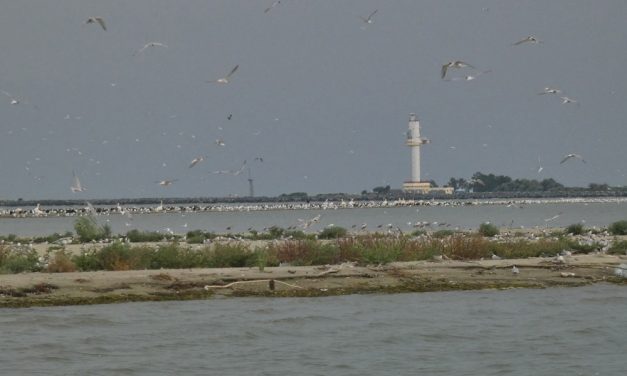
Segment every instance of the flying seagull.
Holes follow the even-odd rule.
[[[452,61],[447,63],[442,66],[441,71],[441,78],[444,79],[449,68],[454,68],[458,69],[467,67],[471,68],[475,68],[471,65],[465,62],[457,60],[458,61]]]
[[[581,155],[572,153],[564,156],[560,163],[561,164],[565,163],[566,161],[572,158],[576,158],[581,160],[583,163],[587,163],[586,162]]]
[[[281,1],[279,0],[275,0],[270,6],[264,10],[264,13],[267,13],[275,7],[281,4]]]
[[[242,166],[237,170],[224,170],[212,171],[213,174],[229,174],[234,176],[238,176],[239,175],[244,171],[247,161],[245,160],[244,159]]]
[[[531,43],[536,44],[541,43],[543,43],[534,36],[530,35],[512,44],[515,46],[520,45],[524,43]]]
[[[568,104],[572,103],[575,104],[579,104],[579,102],[571,98],[564,96],[562,98],[561,96],[562,102],[562,104]]]
[[[134,53],[133,56],[137,55],[141,53],[148,48],[153,47],[163,47],[167,48],[168,47],[166,44],[159,42],[150,42],[146,44],[141,48]]]
[[[191,168],[193,167],[200,162],[202,162],[204,159],[203,155],[198,157],[194,158],[190,163],[188,167]]]
[[[155,182],[162,186],[168,186],[172,184],[172,183],[177,181],[179,179],[173,179],[169,180],[168,179],[164,180],[158,181]]]
[[[216,145],[221,146],[225,146],[225,142],[221,139],[216,139],[215,141]]]
[[[543,166],[541,165],[540,156],[538,156],[538,166],[537,173],[541,173],[543,169]]]
[[[360,16],[359,17],[364,23],[368,24],[372,24],[372,18],[378,11],[378,9],[376,9],[366,18],[364,18]]]
[[[101,17],[91,17],[84,23],[88,24],[97,23],[102,27],[102,29],[106,31],[107,29],[103,18]]]
[[[543,91],[539,93],[538,94],[538,95],[553,94],[560,94],[561,92],[561,90],[556,88],[546,87],[545,87]]]
[[[1,92],[5,95],[10,99],[10,104],[12,105],[16,105],[21,103],[21,101],[17,98],[13,96],[9,93],[3,90]]]
[[[444,79],[447,81],[456,81],[460,80],[469,81],[474,80],[481,75],[492,72],[490,71],[492,70],[488,70],[480,72],[479,72],[476,74],[472,75],[468,75],[461,77],[454,77],[450,79]]]
[[[206,82],[210,83],[214,83],[225,84],[229,83],[229,78],[238,70],[239,66],[240,65],[236,65],[225,77],[217,79],[218,80],[208,81]]]
[[[86,191],[86,188],[82,186],[80,181],[78,177],[75,172],[74,170],[73,172],[73,183],[71,187],[70,188],[73,193]]]

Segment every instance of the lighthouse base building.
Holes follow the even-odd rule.
[[[422,138],[420,134],[420,124],[415,114],[411,113],[409,117],[409,128],[408,130],[405,144],[411,148],[411,180],[404,182],[403,187],[403,191],[410,193],[424,194],[433,193],[453,194],[453,187],[431,187],[431,183],[428,181],[421,181],[420,176],[420,149],[422,145],[429,144],[431,140],[424,138]]]

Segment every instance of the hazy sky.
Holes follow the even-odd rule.
[[[398,189],[410,176],[410,150],[403,144],[409,113],[416,112],[421,122],[422,134],[433,141],[422,149],[422,177],[443,184],[451,177],[470,177],[475,171],[538,179],[552,177],[567,185],[584,186],[591,182],[627,185],[627,131],[627,1],[539,0],[325,1],[285,0],[264,14],[273,1],[195,1],[147,0],[117,1],[24,0],[3,2],[0,8],[0,88],[22,102],[13,106],[9,97],[0,93],[0,199],[160,197],[247,195],[247,172],[238,176],[211,174],[216,170],[237,170],[246,159],[254,177],[257,196],[294,192],[356,192],[387,184]],[[441,65],[452,60],[464,60],[485,73],[473,81],[440,79]],[[558,88],[579,104],[562,104],[558,95],[536,95],[547,86]],[[78,174],[87,192],[71,193],[72,170]],[[237,63],[241,66],[226,85],[205,82],[225,76]],[[95,15],[104,18],[108,31],[84,22]],[[580,153],[588,163],[572,160],[559,164],[566,153]],[[543,43],[511,45],[529,35],[537,36]],[[147,42],[160,42],[169,46],[149,48],[133,56]],[[451,77],[461,78],[475,70],[450,70]],[[201,154],[206,159],[190,170],[188,163]],[[163,179],[179,179],[167,188],[154,183]],[[361,20],[377,8],[370,25]],[[544,169],[538,174],[538,156]]]

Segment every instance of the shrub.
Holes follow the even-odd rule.
[[[141,231],[134,229],[127,232],[126,236],[130,242],[157,242],[161,241],[164,237],[164,235],[157,232],[149,232]]]
[[[71,259],[76,266],[80,271],[92,271],[103,270],[102,261],[98,255],[98,250],[93,250],[85,251],[78,255],[74,255]]]
[[[627,220],[623,220],[612,223],[608,228],[608,231],[613,235],[627,235]]]
[[[306,240],[286,241],[278,244],[271,244],[268,251],[275,254],[276,258],[279,262],[288,263],[294,265],[304,265],[302,266],[315,265],[334,264],[340,262],[338,247],[334,244],[326,244],[313,240],[308,239]]]
[[[207,267],[213,267],[217,268],[226,267],[239,267],[252,266],[256,265],[257,257],[254,253],[249,250],[247,246],[239,244],[215,244],[213,248],[207,252],[206,256],[207,258],[205,262]]]
[[[585,229],[584,228],[583,224],[579,223],[575,223],[570,225],[566,227],[565,232],[567,234],[577,235],[581,235],[583,234]]]
[[[37,253],[33,250],[12,250],[7,247],[0,247],[0,274],[7,273],[16,273],[40,271],[41,267]]]
[[[321,233],[317,236],[321,239],[335,239],[340,238],[346,236],[347,232],[345,228],[337,226],[330,226],[332,227],[327,227],[321,231]]]
[[[625,241],[614,242],[611,247],[608,251],[608,253],[613,254],[627,254],[627,241],[623,240]]]
[[[443,238],[451,236],[455,234],[456,233],[452,230],[444,229],[443,230],[439,230],[432,233],[432,237],[440,239],[441,238]]]
[[[93,216],[84,216],[86,217],[81,217],[76,220],[74,226],[76,232],[81,242],[89,242],[95,240],[101,240],[107,238],[111,236],[111,230],[108,225],[98,226],[97,222]]]
[[[73,272],[77,269],[69,254],[63,250],[58,250],[48,264],[47,271],[53,273]]]
[[[482,223],[479,228],[478,231],[479,234],[485,237],[492,237],[499,234],[499,229],[493,224],[489,223],[485,222],[487,223]]]
[[[68,231],[69,232],[67,232],[63,234],[54,233],[50,235],[42,237],[37,237],[33,238],[33,242],[36,243],[53,243],[63,238],[68,238],[72,237],[72,233]]]

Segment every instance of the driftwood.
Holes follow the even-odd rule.
[[[273,282],[278,283],[294,288],[303,289],[303,287],[302,287],[284,282],[279,280],[267,279],[261,279],[259,280],[241,281],[237,281],[224,285],[205,285],[203,289],[208,290],[214,288],[229,288],[235,285],[240,284],[245,284],[265,282],[268,283],[271,281],[275,281]]]

